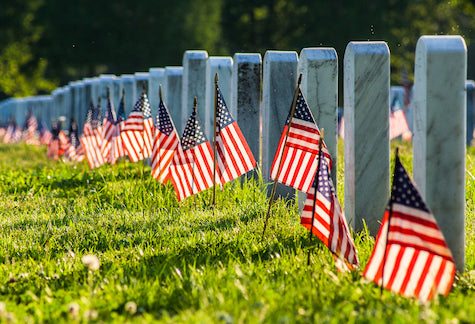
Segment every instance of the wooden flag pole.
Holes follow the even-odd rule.
[[[194,198],[194,207],[196,207],[196,194],[193,194],[195,183],[195,155],[194,146],[193,148],[192,154],[193,160],[192,180],[192,186],[191,190]],[[193,108],[193,112],[195,113],[195,117],[194,130],[193,140],[196,141],[196,130],[197,110],[197,97],[194,97]]]
[[[383,258],[383,262],[381,276],[381,284],[380,297],[382,297],[384,289],[384,274],[386,259],[387,250],[389,234],[391,217],[392,217],[392,203],[393,205],[392,196],[392,192],[391,195],[389,202],[388,216],[387,227],[386,239],[384,253]],[[395,157],[396,160],[398,157],[398,148],[396,148]],[[393,176],[393,183],[394,181],[394,174],[396,173],[396,169],[394,169]]]
[[[162,86],[163,85],[159,84],[159,107],[161,103],[162,105],[163,100],[162,95]],[[160,142],[158,142],[158,153],[157,151],[158,157],[158,161],[160,161],[161,156],[160,149]],[[158,168],[159,182],[162,182],[160,181],[161,175],[161,171],[160,162],[158,165]],[[160,119],[160,110],[159,109],[158,114],[157,118],[158,124],[159,126],[161,122]],[[158,139],[159,141],[160,137],[160,135]]]
[[[215,95],[214,112],[213,143],[213,197],[212,201],[213,215],[216,205],[216,154],[217,150],[216,145],[216,137],[217,139],[216,132],[217,115],[218,93],[218,73],[216,73],[215,76]]]
[[[307,266],[311,265],[310,264],[311,253],[311,249],[313,234],[312,229],[313,231],[313,225],[315,217],[316,203],[316,199],[318,190],[319,182],[319,174],[321,166],[321,160],[323,156],[322,153],[322,149],[324,137],[324,130],[322,127],[321,131],[318,148],[319,149],[318,154],[318,163],[316,172],[314,180],[315,186],[315,190],[313,200],[312,215],[309,236],[309,242],[308,257]]]
[[[283,145],[282,150],[279,161],[277,174],[274,181],[267,212],[261,240],[262,239],[263,241],[270,213],[271,208],[274,198],[277,184],[277,180],[282,166],[282,160],[284,153],[293,117],[295,110],[299,91],[302,78],[302,72],[299,76],[297,86],[295,92],[290,115],[287,129],[286,134]]]
[[[143,219],[145,216],[145,205],[144,207],[145,201],[145,180],[144,176],[145,160],[145,130],[144,115],[145,101],[144,99],[142,106],[142,125],[143,123],[142,138],[143,142],[142,147],[142,160],[141,175],[143,188],[142,195],[142,209]],[[145,99],[144,95],[146,91],[145,84],[144,82],[143,85],[143,90],[142,97]]]

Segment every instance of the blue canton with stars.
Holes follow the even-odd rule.
[[[173,126],[168,112],[162,100],[160,102],[158,110],[157,118],[155,127],[159,129],[159,131],[169,137],[173,130]]]
[[[75,119],[72,119],[70,123],[70,135],[69,133],[70,138],[70,142],[73,147],[76,148],[79,146],[78,128]]]
[[[199,145],[203,143],[207,142],[207,139],[200,124],[196,111],[193,111],[190,117],[187,122],[181,141],[181,144],[184,151]]]
[[[296,105],[293,117],[294,118],[300,119],[304,121],[315,123],[313,116],[301,91],[301,89],[298,90],[298,95],[296,103]],[[287,126],[289,121],[292,108],[292,106],[287,117],[285,126],[286,124]]]
[[[124,97],[122,96],[118,109],[117,113],[116,124],[118,124],[123,121],[125,120],[125,114],[124,101]]]
[[[105,117],[109,123],[114,124],[115,124],[116,119],[115,112],[113,109],[111,100],[112,99],[108,98],[108,102],[106,111],[105,116]]]
[[[329,201],[331,200],[331,196],[334,192],[334,189],[332,184],[330,180],[330,176],[328,168],[328,166],[325,159],[323,158],[320,163],[320,167],[318,176],[318,192],[321,194]],[[314,187],[317,180],[316,178],[313,185]]]
[[[141,112],[143,113],[143,117],[144,119],[151,118],[151,111],[149,102],[147,96],[145,92],[142,93],[142,94],[135,104],[133,110],[133,112]]]
[[[100,104],[100,102],[98,99],[98,103],[97,107],[93,108],[92,115],[92,120],[91,125],[93,129],[94,129],[102,125],[102,112]]]
[[[217,117],[217,132],[219,132],[219,130],[224,128],[231,124],[235,121],[231,115],[227,107],[226,103],[219,87],[218,85],[217,90],[217,113],[216,111]]]
[[[415,208],[428,212],[430,212],[419,193],[408,176],[407,172],[401,163],[398,156],[396,156],[395,166],[393,178],[393,182],[391,196],[391,202],[401,204],[408,207]]]

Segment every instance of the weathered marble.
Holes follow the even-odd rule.
[[[94,104],[95,105],[97,106],[98,102],[98,99],[101,95],[101,81],[99,77],[93,77],[92,80],[91,92]]]
[[[143,92],[143,88],[147,93],[148,91],[149,85],[148,87],[149,79],[149,73],[147,72],[137,72],[133,75],[135,76],[136,88],[136,92],[134,102],[135,103]]]
[[[159,99],[159,88],[161,84],[163,92],[163,86],[165,78],[165,68],[150,68],[149,71],[148,94],[149,103],[151,107],[152,115],[154,119],[158,112],[158,108],[160,100]]]
[[[473,139],[474,126],[475,112],[475,103],[474,99],[475,93],[475,82],[472,80],[466,80],[466,89],[467,93],[466,106],[467,110],[466,111],[467,120],[466,127],[466,146],[470,146]]]
[[[184,129],[181,124],[182,116],[182,95],[183,73],[183,67],[179,67],[167,66],[166,68],[165,66],[164,83],[162,86],[162,96],[169,111],[172,120],[176,128],[179,135],[181,136]]]
[[[256,53],[235,53],[233,61],[232,86],[231,85],[232,92],[230,105],[233,109],[232,113],[238,124],[259,166],[261,162],[260,145],[260,115],[262,83],[262,59],[260,54]]]
[[[465,157],[466,97],[465,84],[467,72],[467,49],[463,38],[459,36],[421,36],[417,42],[415,58],[414,117],[415,117],[413,169],[414,179],[426,203],[434,215],[452,253],[459,272],[463,272],[465,260],[464,232],[465,224]]]
[[[389,198],[390,176],[389,127],[390,54],[386,42],[350,42],[346,48],[344,59],[344,108],[345,138],[344,147],[345,159],[344,163],[345,171],[345,214],[350,225],[357,231],[362,231],[364,227],[363,221],[365,221],[369,231],[373,236],[378,233],[385,208]]]
[[[75,81],[72,87],[73,98],[74,104],[74,111],[73,116],[76,121],[78,126],[78,130],[81,131],[83,127],[84,123],[86,119],[88,105],[88,101],[86,98],[85,89],[85,85],[84,81]]]
[[[333,162],[331,173],[331,177],[334,184],[336,184],[337,174],[337,144],[338,122],[337,114],[338,102],[338,58],[335,49],[331,48],[303,48],[300,54],[299,63],[299,74],[302,73],[302,81],[301,88],[311,111],[317,124],[320,129],[324,128],[324,141],[332,158]],[[306,197],[303,193],[301,196]]]
[[[265,183],[272,183],[270,179],[270,172],[285,122],[292,104],[297,83],[298,75],[298,57],[296,52],[292,51],[267,51],[264,57],[263,76],[263,96],[261,120],[262,138],[262,175]],[[278,182],[276,189],[276,197],[294,198],[295,190]],[[269,195],[273,186],[268,186]]]
[[[132,110],[135,103],[136,94],[136,90],[135,77],[133,74],[121,74],[120,92],[122,96],[122,90],[126,91],[125,92],[124,97],[124,106],[126,116],[128,116]]]
[[[120,99],[120,82],[115,82],[118,78],[112,74],[102,74],[99,76],[101,83],[101,94],[100,94],[103,111],[105,114],[105,109],[107,106],[107,89],[109,88],[110,93],[110,97],[114,107],[118,107]]]
[[[232,77],[233,61],[231,57],[222,57],[212,56],[208,58],[206,66],[206,86],[205,107],[207,119],[203,121],[207,136],[211,140],[213,140],[214,118],[215,94],[215,75],[218,74],[218,84],[228,107],[232,115],[236,116],[235,112],[232,106],[231,97],[231,87]]]
[[[207,110],[205,109],[206,79],[206,64],[208,56],[207,52],[202,50],[188,50],[184,52],[183,61],[182,97],[182,112],[180,125],[178,125],[178,121],[174,119],[175,125],[178,129],[183,130],[192,111],[194,98],[197,97],[197,111],[200,122],[205,123],[208,118]],[[205,126],[205,133],[208,134],[208,131]]]

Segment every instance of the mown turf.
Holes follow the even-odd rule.
[[[172,185],[162,186],[148,176],[150,169],[141,165],[122,162],[113,167],[105,166],[91,172],[85,163],[73,164],[46,160],[44,148],[0,144],[0,319],[27,322],[137,322],[216,323],[371,322],[475,322],[475,316],[475,166],[475,149],[470,149],[467,155],[466,272],[458,276],[448,298],[441,297],[427,305],[385,291],[381,297],[379,287],[365,281],[358,271],[347,274],[338,273],[325,246],[313,240],[311,265],[307,267],[308,233],[299,223],[299,210],[292,202],[275,202],[265,239],[260,240],[267,204],[260,181],[236,181],[217,191],[217,207],[214,213],[210,205],[211,190],[180,203],[176,201]],[[374,244],[374,239],[360,232],[354,237],[363,270]],[[84,254],[94,254],[100,259],[100,269],[92,272],[80,261]],[[411,171],[412,155],[410,144],[396,143],[401,147],[402,161]],[[340,151],[338,192],[343,203],[343,157]]]

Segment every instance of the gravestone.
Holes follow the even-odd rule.
[[[92,81],[91,93],[93,100],[94,106],[97,106],[98,104],[98,99],[101,95],[101,81],[99,77],[94,77]],[[103,105],[103,103],[100,104]]]
[[[124,74],[119,78],[121,79],[120,88],[120,93],[122,96],[122,90],[126,91],[125,92],[124,99],[124,106],[126,118],[129,115],[132,110],[135,103],[136,94],[136,90],[135,77],[133,74]]]
[[[150,68],[149,71],[148,95],[148,97],[153,117],[155,122],[155,117],[158,113],[158,108],[160,100],[159,99],[159,88],[162,84],[162,92],[165,78],[165,68]],[[163,98],[163,93],[162,96]]]
[[[231,90],[232,88],[231,106],[233,109],[233,116],[236,120],[252,152],[257,163],[261,165],[260,144],[260,118],[261,96],[262,70],[262,62],[261,55],[257,53],[235,53],[233,63],[232,83]]]
[[[164,79],[164,83],[162,86],[162,95],[166,105],[168,109],[172,120],[178,132],[179,136],[181,136],[184,129],[183,128],[181,123],[182,117],[182,94],[183,72],[183,67],[179,67],[167,66],[165,68]]]
[[[264,56],[263,77],[263,95],[261,120],[262,134],[262,176],[265,183],[272,183],[270,179],[270,172],[282,132],[289,112],[292,105],[298,77],[298,57],[296,52],[292,51],[267,51]],[[289,198],[294,199],[295,189],[278,183],[276,189],[276,197]],[[267,187],[269,195],[272,189],[272,185]]]
[[[177,125],[178,121],[174,121],[176,126],[181,130],[183,130],[188,119],[192,111],[193,107],[194,98],[197,97],[197,112],[201,123],[205,123],[208,118],[208,113],[205,107],[206,79],[206,64],[208,56],[207,51],[197,50],[188,50],[184,52],[183,61],[182,106],[182,113],[180,125]],[[205,134],[209,133],[205,126]]]
[[[63,89],[63,104],[62,102],[63,107],[62,109],[64,113],[62,114],[65,118],[65,123],[63,123],[63,129],[67,131],[69,128],[70,119],[72,115],[73,111],[72,102],[71,87],[69,86],[64,86]]]
[[[427,205],[434,215],[450,249],[453,255],[457,270],[463,273],[465,260],[465,249],[464,245],[465,233],[465,158],[466,147],[465,134],[466,97],[465,86],[467,71],[467,49],[463,38],[459,36],[421,36],[417,42],[415,57],[414,116],[415,118],[413,168],[414,179]]]
[[[107,90],[109,87],[111,101],[112,101],[114,108],[118,107],[120,99],[120,83],[116,82],[117,76],[110,74],[102,74],[99,76],[101,83],[101,105],[105,115],[108,99],[107,101]]]
[[[82,130],[84,123],[86,119],[87,111],[88,106],[85,93],[85,85],[83,81],[76,81],[73,86],[74,100],[74,109],[75,109],[73,117],[74,117],[77,123],[79,132]]]
[[[344,59],[344,112],[345,134],[344,149],[345,159],[344,163],[345,169],[345,214],[349,224],[357,231],[364,231],[364,221],[371,235],[377,235],[384,212],[389,199],[390,167],[389,136],[389,121],[390,61],[389,48],[385,42],[350,42],[346,48]]]
[[[474,96],[475,94],[475,82],[471,80],[467,80],[466,83],[466,88],[467,94],[466,105],[467,109],[466,114],[467,118],[466,129],[466,146],[470,146],[473,139],[474,128],[475,106]]]
[[[302,81],[301,88],[310,109],[319,128],[320,129],[324,128],[324,141],[331,156],[333,162],[331,170],[331,179],[336,186],[337,172],[337,144],[338,122],[337,114],[338,104],[338,58],[336,52],[333,48],[303,48],[300,54],[299,65],[299,74],[302,73]],[[307,196],[303,194],[298,196],[305,198]]]
[[[209,140],[213,141],[215,98],[215,76],[218,72],[218,84],[228,107],[233,117],[237,116],[232,106],[231,97],[232,72],[233,66],[233,61],[231,57],[222,57],[212,56],[208,58],[206,66],[206,86],[205,107],[207,118],[204,122],[205,132]]]
[[[39,106],[38,110],[39,110],[37,117],[38,117],[38,122],[44,122],[44,123],[48,129],[51,129],[52,107],[52,103],[53,101],[52,96],[48,95],[42,95],[44,96],[39,96]]]
[[[135,76],[136,92],[134,101],[134,105],[135,103],[141,95],[143,91],[144,88],[146,92],[148,91],[149,73],[147,72],[137,72],[133,75]]]

